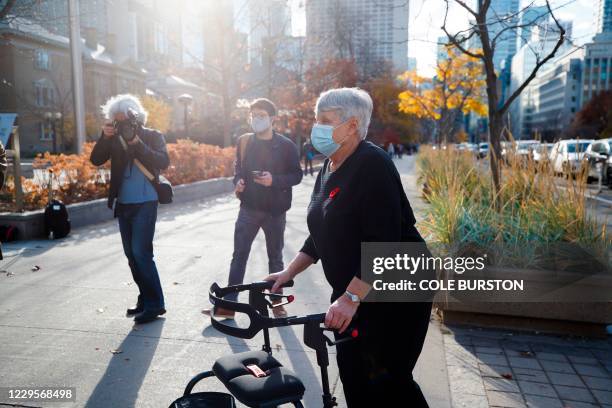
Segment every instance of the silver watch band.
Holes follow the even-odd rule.
[[[361,302],[361,300],[358,295],[354,294],[347,290],[346,289],[345,294],[352,302],[357,303]]]

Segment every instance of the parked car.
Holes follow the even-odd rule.
[[[484,158],[488,155],[489,151],[489,143],[485,142],[481,142],[483,143],[479,143],[478,147],[477,156],[479,158]]]
[[[578,139],[572,139],[568,140],[562,140],[556,143],[555,144],[552,149],[550,159],[554,173],[563,174],[567,176],[578,174],[581,170],[584,163],[585,153],[589,146],[594,140]]]
[[[553,143],[541,143],[533,148],[532,153],[534,162],[539,165],[543,165],[549,162],[550,154],[554,145]]]
[[[597,180],[601,174],[603,184],[607,184],[612,189],[612,138],[608,139],[596,140],[588,147],[585,154],[585,158],[588,168],[588,178]]]
[[[525,162],[532,157],[533,149],[540,145],[540,142],[536,140],[520,140],[515,142],[515,153],[520,160]]]

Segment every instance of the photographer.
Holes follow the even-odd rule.
[[[107,120],[112,121],[104,125],[101,136],[91,154],[91,163],[99,166],[111,159],[111,177],[108,201],[109,209],[115,207],[115,215],[118,219],[123,247],[135,282],[139,290],[138,300],[135,307],[127,309],[127,316],[134,316],[135,323],[144,323],[152,321],[166,312],[163,293],[157,269],[153,257],[153,240],[157,216],[158,196],[153,184],[135,163],[135,159],[141,162],[146,170],[158,179],[160,171],[168,167],[169,159],[164,138],[160,132],[143,126],[146,121],[147,113],[135,96],[124,94],[110,98],[102,108],[104,114]]]

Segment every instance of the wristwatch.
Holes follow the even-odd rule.
[[[361,300],[358,295],[354,294],[347,290],[346,290],[345,294],[352,302],[356,303],[360,303],[361,301]]]

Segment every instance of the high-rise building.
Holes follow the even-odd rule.
[[[271,39],[285,37],[291,35],[291,11],[287,0],[251,0],[248,4],[248,33],[249,62],[254,63],[263,64],[262,58],[265,53],[264,47]]]
[[[577,48],[570,49],[566,48],[566,52],[559,55],[553,62],[540,71],[530,87],[532,94],[532,100],[530,125],[532,134],[548,141],[552,141],[570,125],[576,112],[580,109],[580,89],[582,70],[582,59],[584,55],[584,50]]]
[[[597,24],[597,32],[612,32],[612,0],[598,0],[598,6],[596,10],[597,18],[596,16]]]
[[[509,89],[507,97],[522,85],[535,67],[538,59],[542,59],[552,51],[558,40],[559,34],[554,23],[550,21],[541,21],[537,29],[530,34],[531,40],[520,48],[512,58]],[[511,129],[514,138],[518,139],[531,136],[531,116],[534,104],[534,84],[532,83],[524,89],[522,93],[516,98],[509,110]],[[571,38],[572,22],[568,21],[559,21],[566,31],[567,38]],[[570,43],[565,43],[556,55],[566,51],[570,47]],[[553,59],[541,68],[546,69],[553,64]]]
[[[548,10],[547,6],[531,6],[524,10],[520,15],[520,24],[517,33],[517,49],[519,49],[526,44],[535,39],[535,32],[534,27],[539,24],[547,20]]]
[[[499,35],[496,44],[495,52],[493,58],[494,65],[496,69],[501,70],[502,66],[502,62],[515,54],[517,49],[517,30],[512,29],[503,31],[506,27],[519,24],[519,0],[492,0],[489,8],[487,11],[487,18],[489,34],[490,38],[494,38]]]
[[[306,25],[307,61],[309,65],[316,64],[331,57],[355,59],[360,69],[367,73],[381,68],[381,62],[390,62],[395,70],[404,71],[408,68],[408,38],[409,2],[405,0],[307,0],[306,5]]]

